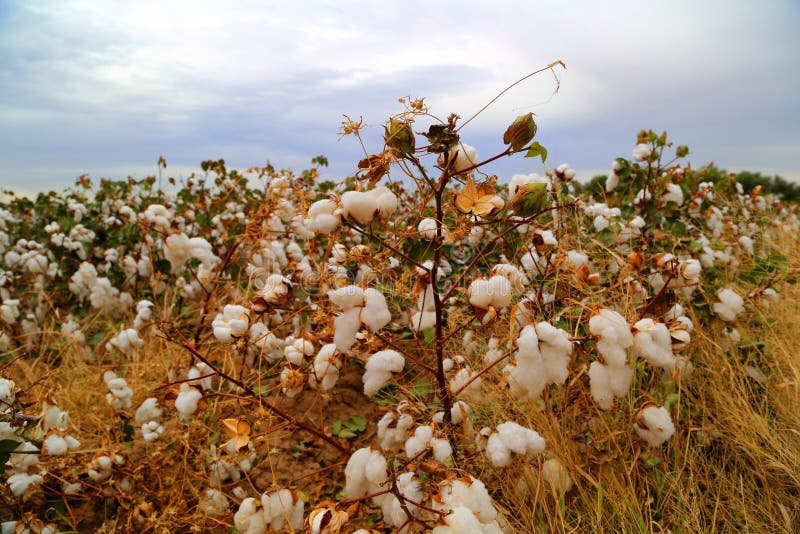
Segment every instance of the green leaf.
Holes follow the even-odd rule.
[[[542,163],[546,161],[548,150],[537,141],[531,144],[528,151],[524,157],[541,157]]]
[[[96,332],[90,339],[89,343],[93,346],[97,345],[102,340],[104,336],[104,332]]]
[[[5,464],[9,461],[12,450],[13,451],[22,443],[16,440],[10,439],[4,439],[0,441],[0,473],[5,473]]]

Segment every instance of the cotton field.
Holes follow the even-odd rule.
[[[787,429],[797,422],[798,366],[774,328],[797,313],[795,249],[800,223],[796,206],[740,186],[734,176],[686,163],[688,150],[651,131],[639,132],[630,157],[612,160],[602,192],[586,192],[567,164],[551,167],[530,114],[519,117],[507,130],[497,154],[479,154],[453,116],[420,134],[416,121],[428,113],[423,101],[405,101],[406,109],[386,122],[385,145],[358,163],[359,174],[336,181],[321,179],[325,160],[300,173],[266,167],[241,172],[227,169],[223,160],[203,162],[204,172],[158,190],[154,179],[93,182],[83,176],[72,189],[31,199],[8,197],[0,206],[0,455],[3,459],[1,532],[274,532],[522,532],[570,530],[715,530],[797,525],[799,441]],[[535,172],[510,176],[492,175],[492,160],[512,156]],[[767,492],[759,506],[755,483],[737,493],[765,459],[758,485]]]

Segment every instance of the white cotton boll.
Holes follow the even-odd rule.
[[[364,293],[365,300],[365,304],[360,313],[360,321],[373,332],[377,332],[387,325],[391,319],[391,315],[384,295],[379,291],[369,287]]]
[[[402,371],[405,365],[405,359],[400,353],[394,350],[388,349],[376,353],[370,356],[365,365],[365,372],[363,376],[364,388],[364,394],[370,397],[376,394],[380,388],[387,384],[392,377],[392,373],[397,373]]]
[[[597,348],[608,365],[623,365],[627,360],[626,349],[633,344],[633,338],[628,321],[618,313],[605,307],[589,320],[590,334],[598,337]]]
[[[111,351],[115,349],[127,355],[133,353],[137,348],[141,348],[144,344],[144,342],[139,336],[138,332],[134,329],[126,329],[120,332],[105,345],[106,350]]]
[[[491,464],[496,467],[505,467],[509,465],[511,461],[511,451],[508,446],[503,440],[499,434],[494,433],[490,435],[485,451]]]
[[[547,482],[556,494],[564,494],[570,491],[573,486],[573,482],[567,470],[558,458],[552,458],[545,461],[542,465],[541,471],[542,479]]]
[[[499,276],[506,278],[511,283],[512,291],[517,293],[522,292],[529,282],[528,277],[518,268],[512,264],[502,263],[494,266],[491,271],[492,277]]]
[[[147,300],[141,300],[136,304],[137,314],[134,320],[134,328],[138,330],[142,328],[147,323],[151,320],[152,316],[152,312],[154,305],[153,303]]]
[[[200,500],[200,510],[207,515],[214,517],[228,513],[229,505],[229,500],[221,491],[214,489],[207,489]]]
[[[216,373],[213,368],[208,365],[204,362],[199,362],[190,368],[187,374],[187,378],[192,381],[186,383],[189,385],[193,385],[200,386],[203,391],[211,389],[213,381],[213,377]]]
[[[452,454],[452,448],[449,440],[442,438],[432,438],[430,441],[430,445],[432,449],[432,453],[435,460],[444,463]]]
[[[754,250],[753,248],[754,242],[752,238],[748,236],[742,235],[738,240],[738,242],[750,256],[754,254]]]
[[[683,192],[679,185],[673,183],[669,183],[665,185],[665,190],[660,197],[660,201],[664,204],[671,202],[675,203],[677,206],[681,206],[683,204],[684,200]]]
[[[404,445],[404,448],[407,458],[414,458],[426,450],[433,436],[433,429],[429,426],[420,426],[416,428],[413,435],[407,439]]]
[[[418,332],[421,330],[434,327],[436,323],[436,315],[434,311],[419,311],[411,315],[410,322],[410,326],[414,332]]]
[[[656,405],[655,403],[646,403],[640,410],[636,418],[634,429],[638,435],[652,447],[657,447],[667,441],[675,433],[675,428],[669,412],[665,407]]]
[[[107,401],[117,410],[130,408],[132,404],[131,400],[133,396],[133,391],[129,388],[125,379],[119,377],[112,371],[106,371],[103,376],[104,381],[110,392],[106,396]]]
[[[483,398],[481,387],[482,385],[482,378],[478,377],[472,380],[478,373],[468,367],[464,367],[458,371],[450,381],[450,390],[453,392],[459,391],[458,396],[471,402],[480,402]]]
[[[501,533],[502,531],[495,525],[485,525],[481,523],[475,515],[469,508],[462,506],[457,506],[452,509],[451,513],[443,517],[444,524],[436,526],[431,532],[434,534],[459,534],[463,533],[480,534]]]
[[[176,410],[179,412],[181,419],[187,419],[193,415],[197,410],[199,401],[202,397],[202,393],[198,390],[185,383],[181,384],[180,391],[174,402]]]
[[[546,445],[545,441],[536,431],[523,427],[515,422],[506,422],[497,426],[497,432],[503,441],[511,451],[521,455],[528,455],[542,453],[545,449]]]
[[[345,474],[346,478],[345,491],[348,496],[352,498],[357,498],[366,495],[369,487],[369,483],[366,478],[365,473],[366,464],[373,451],[368,446],[355,451],[349,458],[345,468]]]
[[[633,377],[633,369],[625,365],[612,367],[604,365],[597,361],[591,363],[588,374],[590,381],[590,391],[593,398],[600,408],[604,410],[608,410],[612,407],[615,396],[622,396],[626,393],[631,381]]]
[[[216,338],[223,342],[230,343],[236,338],[243,336],[248,331],[249,325],[249,311],[245,307],[237,305],[226,305],[223,309],[223,313],[216,316],[212,323],[213,332]]]
[[[636,356],[644,358],[650,365],[670,371],[674,370],[676,363],[676,359],[672,351],[672,339],[667,325],[663,323],[656,323],[650,318],[645,318],[637,322],[634,326],[636,333],[634,336],[633,351]]]
[[[493,300],[488,280],[482,279],[477,279],[472,282],[468,288],[467,293],[470,304],[478,308],[484,309],[490,307]]]
[[[723,321],[730,322],[735,321],[738,315],[744,311],[744,302],[741,296],[732,290],[726,288],[718,291],[716,295],[717,300],[713,305],[713,310]]]
[[[6,481],[12,493],[17,497],[22,497],[26,492],[30,486],[43,483],[43,477],[37,474],[31,475],[24,473],[16,473],[11,475],[10,475]]]
[[[387,412],[379,421],[377,427],[378,436],[381,441],[381,448],[388,451],[397,451],[404,443],[408,439],[410,430],[414,423],[413,417],[409,414],[402,414],[398,417],[392,412]],[[390,425],[397,419],[397,424],[393,427]]]
[[[303,525],[303,513],[305,502],[301,499],[297,497],[288,489],[281,489],[275,492],[262,494],[261,499],[264,517],[270,529],[274,531],[278,531],[283,527],[284,523],[288,523],[292,529],[297,530],[301,529]]]
[[[321,199],[310,205],[308,212],[308,217],[310,221],[309,227],[312,231],[317,233],[328,234],[336,230],[339,226],[340,222],[339,218],[335,213],[339,206],[333,200],[327,199]]]
[[[347,191],[341,197],[341,201],[344,212],[344,214],[349,216],[356,220],[360,224],[365,225],[371,222],[378,211],[377,198],[369,192],[353,191]]]
[[[80,442],[76,439],[70,435],[66,435],[64,439],[67,445],[67,447],[69,451],[73,451],[77,450],[80,446]]]
[[[531,184],[542,183],[549,185],[547,177],[542,177],[535,173],[525,175],[523,174],[517,174],[513,175],[509,183],[508,188],[509,200],[514,197],[519,187]]]
[[[610,192],[614,191],[619,184],[620,180],[620,176],[614,171],[607,177],[606,184],[605,186],[606,192]]]
[[[381,186],[372,190],[375,197],[379,215],[381,219],[386,219],[394,213],[398,205],[398,200],[395,194],[386,187]]]
[[[452,162],[450,168],[454,173],[462,173],[462,172],[478,163],[478,159],[477,150],[472,146],[461,142],[458,146],[451,148],[448,157]],[[444,158],[440,158],[439,164],[444,164]]]
[[[483,528],[494,523],[497,518],[498,514],[492,503],[491,498],[483,482],[472,477],[469,482],[459,479],[451,481],[445,481],[440,484],[440,490],[441,502],[433,501],[433,507],[437,509],[454,509],[459,506],[463,506],[470,510],[480,522]],[[498,529],[483,532],[502,532]]]
[[[164,430],[162,426],[156,421],[149,421],[151,422],[144,423],[141,427],[143,438],[146,442],[152,442],[157,440],[163,434]]]
[[[569,373],[568,368],[573,346],[566,331],[555,327],[547,322],[542,321],[535,326],[536,331],[539,339],[539,350],[542,356],[542,360],[547,371],[547,379],[549,383],[559,384],[566,381]]]
[[[273,305],[284,303],[290,296],[293,286],[290,280],[286,277],[279,274],[272,274],[265,279],[263,287],[255,294],[255,302],[264,305],[264,304]]]
[[[243,534],[265,534],[267,530],[267,522],[262,510],[260,501],[254,498],[248,497],[242,501],[238,510],[234,515],[234,525],[238,533]]]
[[[334,320],[334,341],[339,351],[343,353],[348,351],[355,343],[357,334],[360,328],[360,307],[355,307],[344,312]]]
[[[52,456],[58,456],[66,454],[68,450],[67,441],[61,436],[56,434],[52,434],[43,440],[43,453]]]
[[[419,222],[417,229],[419,234],[421,238],[429,240],[433,240],[436,238],[437,228],[437,224],[435,219],[429,218],[424,218]]]
[[[365,305],[365,292],[361,287],[350,285],[334,290],[328,291],[327,294],[332,303],[346,311],[354,307],[360,307]]]
[[[340,359],[335,356],[337,348],[335,344],[326,344],[321,348],[314,361],[314,374],[312,375],[314,383],[310,384],[313,386],[317,383],[322,391],[328,391],[332,389],[338,380],[340,368],[342,364]]]
[[[647,160],[651,157],[653,149],[649,144],[641,143],[637,144],[633,151],[632,156],[634,161],[642,162]]]

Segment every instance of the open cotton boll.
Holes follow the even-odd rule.
[[[381,448],[388,451],[397,451],[404,443],[408,439],[410,430],[414,423],[413,417],[409,414],[400,414],[398,418],[394,412],[387,412],[379,421],[377,425],[377,430],[378,436],[381,441]],[[391,426],[396,419],[398,421],[394,427]]]
[[[303,523],[303,514],[305,502],[288,489],[280,489],[279,491],[262,494],[261,499],[264,518],[270,529],[274,531],[279,531],[286,522],[293,530],[298,530],[302,529]]]
[[[377,198],[369,192],[353,191],[347,191],[341,197],[341,201],[345,216],[351,217],[359,223],[365,225],[371,222],[378,211]]]
[[[478,373],[467,366],[458,371],[450,381],[449,385],[452,392],[459,391],[458,396],[472,402],[479,402],[484,399],[481,388],[482,382],[482,378],[478,377],[474,378]]]
[[[7,482],[9,488],[15,497],[22,497],[26,492],[30,486],[35,485],[43,484],[43,476],[36,474],[31,475],[26,473],[16,473],[9,476],[6,482]]]
[[[461,142],[460,144],[450,149],[447,157],[452,161],[450,169],[456,173],[460,173],[473,166],[478,163],[478,159],[477,150],[472,146]],[[440,164],[444,163],[441,157],[440,159]]]
[[[334,342],[339,351],[343,353],[348,351],[356,342],[356,336],[361,326],[360,317],[361,307],[355,307],[349,309],[338,316],[334,321]]]
[[[648,160],[651,157],[653,150],[651,146],[647,144],[643,143],[639,143],[633,150],[632,155],[633,160],[640,162]]]
[[[368,328],[374,332],[381,330],[391,319],[391,314],[388,308],[386,300],[383,294],[379,291],[373,288],[369,288],[364,291],[365,304],[360,313],[360,321]]]
[[[310,220],[309,229],[317,233],[328,234],[334,231],[339,227],[340,221],[338,215],[335,213],[339,206],[332,199],[321,199],[310,205],[308,212],[308,219]]]
[[[187,419],[193,415],[197,410],[199,401],[202,397],[202,393],[197,389],[192,387],[185,383],[183,383],[180,388],[180,392],[174,402],[175,407],[182,419]]]
[[[528,277],[517,267],[511,264],[505,263],[494,265],[491,272],[493,278],[496,275],[506,278],[511,283],[512,291],[519,293],[522,292],[529,282]]]
[[[375,197],[379,215],[382,219],[386,219],[394,213],[398,205],[398,200],[395,194],[386,187],[380,186],[372,190]]]
[[[626,395],[633,377],[633,369],[624,364],[611,366],[604,365],[597,361],[591,363],[588,374],[590,381],[590,391],[594,400],[602,410],[606,410],[611,408],[615,397],[621,397]]]
[[[420,311],[413,313],[410,319],[410,326],[415,333],[428,328],[434,327],[436,323],[436,315],[434,311]]]
[[[120,332],[105,345],[106,350],[111,351],[116,349],[126,355],[130,355],[135,350],[142,347],[144,344],[143,340],[139,337],[137,330],[130,328]]]
[[[345,491],[350,498],[358,498],[381,489],[387,478],[387,463],[385,458],[379,451],[366,447],[355,451],[350,457],[345,468],[345,474],[346,478]]]
[[[267,530],[267,521],[263,513],[260,501],[254,498],[248,497],[242,501],[237,511],[234,515],[234,525],[238,533],[243,534],[265,534]]]
[[[482,534],[501,534],[502,530],[495,523],[486,524],[482,524],[475,515],[469,508],[462,506],[457,506],[452,509],[450,513],[441,519],[444,523],[437,526],[432,530],[432,534],[459,534],[463,533]]]
[[[335,344],[326,344],[320,350],[314,360],[314,374],[309,378],[312,378],[311,382],[312,387],[318,383],[321,391],[328,391],[334,387],[339,377],[339,373],[342,363],[340,359],[335,356],[337,348]]]
[[[362,288],[352,285],[348,285],[328,292],[327,294],[332,303],[346,311],[354,307],[361,307],[365,305],[365,292]]]
[[[669,183],[665,185],[665,189],[660,198],[661,203],[664,204],[672,202],[679,206],[683,205],[684,199],[683,192],[679,185],[673,183]]]
[[[511,463],[511,452],[525,456],[544,452],[546,445],[545,440],[536,432],[513,422],[506,422],[497,426],[497,431],[490,435],[486,447],[486,453],[491,463],[496,467],[505,467]]]
[[[212,326],[214,335],[217,339],[225,343],[230,343],[247,333],[249,326],[249,311],[242,306],[236,305],[225,305],[221,314],[217,314],[215,318],[212,322]]]
[[[365,366],[365,372],[363,376],[364,390],[364,394],[370,397],[375,395],[381,387],[387,384],[392,377],[392,373],[397,373],[402,371],[405,365],[405,358],[398,352],[391,349],[387,349],[373,354],[368,359]]]
[[[433,430],[430,426],[425,425],[416,427],[413,435],[407,439],[404,445],[405,453],[408,458],[413,458],[422,453],[428,446],[433,435]]]
[[[453,510],[461,506],[469,509],[482,525],[492,524],[498,517],[498,513],[494,506],[484,483],[480,480],[467,475],[466,479],[445,480],[440,483],[440,500],[433,499],[432,506],[438,510]]]
[[[213,377],[216,373],[215,370],[204,362],[198,362],[190,368],[187,374],[187,378],[191,381],[186,384],[200,386],[204,392],[212,387]]]
[[[220,491],[216,489],[207,489],[204,493],[200,500],[199,506],[201,511],[207,515],[214,517],[228,513],[229,501],[227,497]]]
[[[573,486],[573,482],[567,470],[557,457],[546,460],[542,465],[541,472],[542,479],[549,484],[553,491],[557,494],[563,494],[569,492]]]
[[[589,322],[590,333],[598,338],[597,349],[609,365],[623,365],[627,360],[626,349],[633,344],[633,336],[630,330],[630,326],[623,316],[612,310],[605,308],[599,310],[598,314],[592,317]]]
[[[290,280],[286,277],[279,274],[272,274],[265,279],[263,287],[255,294],[252,302],[256,312],[262,312],[267,310],[271,306],[284,303],[290,296],[292,292],[293,286]]]
[[[69,449],[67,442],[63,437],[57,434],[52,434],[44,438],[42,452],[45,454],[52,456],[60,456],[66,454]]]
[[[143,439],[147,442],[152,442],[157,440],[163,434],[164,430],[162,426],[156,421],[150,421],[142,424],[141,428]]]
[[[672,350],[672,338],[669,330],[666,324],[662,323],[657,323],[650,318],[645,318],[635,323],[634,328],[637,332],[634,336],[633,351],[636,356],[644,358],[650,365],[670,371],[674,370],[676,363],[676,359]]]
[[[724,288],[719,290],[716,295],[716,301],[713,305],[713,310],[723,321],[730,322],[735,321],[738,315],[744,311],[744,303],[743,298],[731,289]]]
[[[407,521],[408,517],[401,503],[395,495],[387,495],[381,502],[382,513],[384,521],[389,525],[396,527],[403,526]],[[400,474],[397,478],[397,488],[402,496],[408,499],[412,502],[422,502],[424,498],[421,484],[415,472],[407,472]],[[409,505],[405,508],[410,511],[412,515],[417,516],[423,511],[419,506]],[[403,532],[408,532],[404,528]]]
[[[133,391],[129,388],[125,379],[119,377],[112,371],[106,371],[103,376],[104,381],[109,390],[106,396],[108,403],[118,410],[130,408],[132,404],[131,400],[133,396]]]
[[[419,222],[417,229],[421,238],[429,240],[432,240],[436,238],[437,230],[437,224],[435,219],[429,218],[424,218]]]
[[[634,429],[639,436],[647,442],[650,446],[655,447],[659,446],[668,440],[675,433],[675,428],[668,410],[664,407],[651,402],[648,402],[641,408],[636,417]]]

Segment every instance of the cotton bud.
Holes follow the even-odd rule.
[[[638,435],[652,447],[657,447],[667,441],[675,433],[675,428],[668,410],[664,407],[652,402],[649,402],[644,404],[637,414],[634,429]]]

